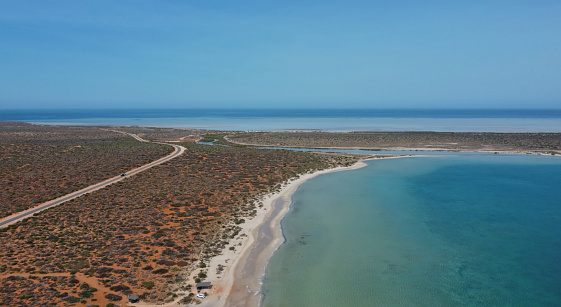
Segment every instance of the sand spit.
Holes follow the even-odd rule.
[[[229,142],[240,145],[263,147],[299,148],[306,149],[337,150],[391,151],[413,151],[422,153],[427,151],[444,152],[475,152],[499,154],[514,154],[537,155],[561,155],[561,151],[557,148],[543,148],[543,145],[539,145],[534,144],[535,147],[523,148],[516,144],[512,145],[496,144],[492,143],[486,144],[476,142],[472,144],[463,144],[459,141],[451,142],[436,142],[433,140],[429,140],[424,143],[403,145],[396,144],[392,145],[382,144],[371,146],[373,144],[357,144],[350,146],[328,146],[321,144],[278,144],[260,143],[248,141],[241,141],[227,137],[224,138]],[[331,140],[334,134],[347,135],[357,133],[370,133],[357,131],[339,132],[320,131],[319,134],[328,134]],[[369,132],[373,134],[385,134],[406,135],[411,132]],[[450,133],[430,132],[414,132],[414,134],[431,135],[448,134]],[[461,133],[451,133],[457,135],[467,135],[471,134],[480,135],[483,133],[459,132]],[[528,133],[490,133],[501,135],[505,134],[520,135],[524,135]],[[312,132],[299,131],[302,135],[306,135]],[[540,133],[529,133],[536,135],[535,139],[539,139]],[[282,135],[288,132],[278,132]]]

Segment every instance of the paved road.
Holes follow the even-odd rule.
[[[179,145],[163,143],[157,143],[168,145],[174,147],[176,151],[165,157],[130,171],[124,176],[119,175],[97,184],[92,185],[81,190],[77,191],[47,202],[30,209],[11,215],[0,220],[0,228],[5,227],[31,216],[36,213],[58,205],[70,200],[74,199],[80,196],[102,188],[124,179],[125,178],[132,176],[145,170],[173,159],[181,155],[185,150],[185,148]],[[125,133],[142,142],[147,142],[147,141],[133,134]]]

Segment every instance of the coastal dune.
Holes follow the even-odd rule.
[[[243,224],[240,239],[234,242],[235,250],[226,250],[223,254],[212,259],[209,266],[210,268],[207,280],[213,283],[212,288],[205,291],[208,295],[199,306],[258,306],[261,299],[261,282],[264,275],[268,261],[274,252],[284,241],[281,226],[281,220],[289,210],[293,193],[306,181],[319,175],[334,172],[356,169],[367,166],[362,160],[349,167],[338,167],[303,175],[296,179],[289,182],[282,187],[280,191],[265,196],[262,207],[258,209],[257,216]],[[224,267],[224,272],[214,271],[219,265]]]

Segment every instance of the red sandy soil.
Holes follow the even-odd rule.
[[[35,125],[20,123],[1,122],[0,127],[0,192],[1,205],[0,218],[27,209],[44,202],[83,188],[163,157],[172,151],[170,146],[138,142],[129,136],[93,127],[66,127]]]

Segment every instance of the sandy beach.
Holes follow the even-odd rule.
[[[284,241],[280,225],[281,220],[289,210],[292,195],[302,183],[319,175],[333,172],[357,169],[367,165],[362,160],[349,167],[339,167],[304,175],[284,185],[279,192],[267,195],[263,200],[263,206],[259,208],[256,216],[242,224],[242,230],[230,245],[235,247],[235,250],[226,249],[223,254],[215,257],[210,262],[206,280],[212,283],[212,289],[201,291],[208,294],[206,298],[202,300],[201,306],[258,306],[260,299],[261,280],[264,275],[266,266],[269,259],[274,252]],[[223,271],[217,271],[219,265],[223,266]],[[193,272],[193,278],[199,271]]]
[[[363,161],[382,159],[400,158],[408,156],[386,156],[364,159],[348,167],[337,167],[303,175],[284,184],[278,192],[265,195],[260,200],[263,205],[258,207],[256,215],[252,218],[245,217],[245,223],[239,225],[242,229],[221,254],[212,258],[205,269],[195,269],[186,280],[191,285],[199,272],[204,271],[207,275],[204,281],[211,282],[212,288],[200,291],[206,295],[205,299],[193,298],[200,301],[199,306],[258,306],[261,299],[261,281],[264,275],[267,264],[272,255],[284,241],[280,223],[282,219],[289,210],[293,193],[297,190],[299,186],[308,180],[320,175],[334,172],[358,169],[367,165]],[[158,306],[169,307],[181,305],[180,300],[190,292],[197,292],[193,287],[191,290],[178,293],[178,298],[171,302],[157,305],[143,302],[128,305],[145,307],[152,306]]]

